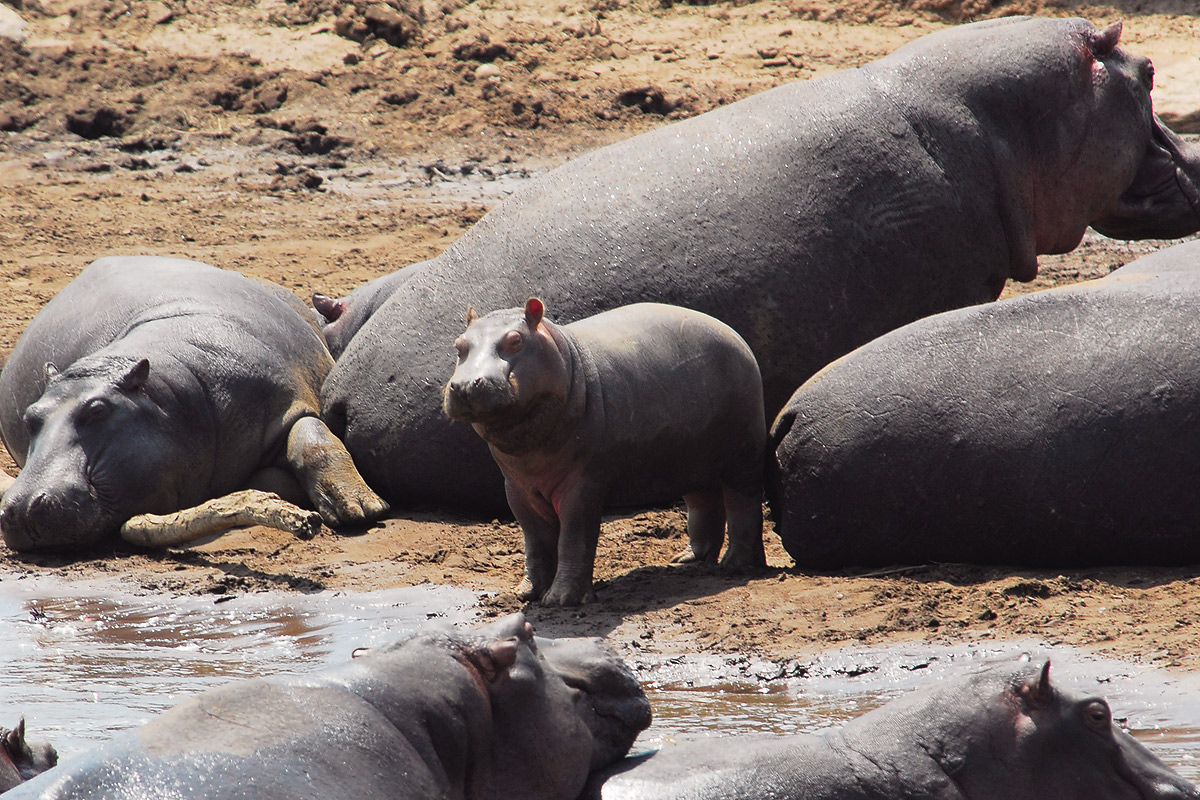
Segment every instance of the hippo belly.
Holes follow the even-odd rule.
[[[934,316],[890,333],[837,361],[798,389],[773,425],[767,497],[784,545],[799,564],[822,566],[937,561],[1034,565],[1179,564],[1200,561],[1200,497],[1194,490],[1200,471],[1195,454],[1200,446],[1200,338],[1200,243],[1189,243],[1130,264],[1106,278]]]
[[[354,334],[323,387],[323,416],[343,438],[370,483],[392,503],[420,502],[497,511],[505,507],[500,475],[481,442],[441,417],[441,388],[454,368],[451,346],[467,308],[508,308],[536,294],[566,323],[631,303],[650,301],[679,305],[710,314],[743,336],[761,365],[767,414],[774,415],[798,385],[824,365],[866,341],[925,315],[995,299],[1008,278],[1034,278],[1037,254],[1073,249],[1090,222],[1127,236],[1182,235],[1200,227],[1194,206],[1200,159],[1160,124],[1150,111],[1149,62],[1118,49],[1119,26],[1100,32],[1081,20],[1024,19],[968,24],[925,37],[866,67],[783,86],[572,160],[497,207],[441,256],[413,267]],[[1031,194],[1033,184],[1055,190]]]

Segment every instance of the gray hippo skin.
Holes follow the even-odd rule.
[[[391,798],[462,800],[575,800],[589,774],[621,758],[650,719],[649,706],[636,680],[617,656],[598,639],[536,640],[523,616],[514,615],[477,631],[423,633],[335,667],[307,675],[238,681],[197,696],[92,753],[73,759],[19,787],[6,798],[135,800],[169,798],[193,800],[387,800]]]
[[[329,350],[335,360],[339,357],[355,333],[391,295],[395,288],[407,278],[406,267],[376,278],[357,288],[345,297],[336,300],[320,293],[313,293],[312,298],[313,309],[318,313],[318,323]]]
[[[198,262],[159,257],[112,257],[93,262],[41,310],[21,336],[0,375],[0,435],[22,471],[0,504],[0,525],[6,545],[16,550],[75,547],[115,532],[129,517],[144,513],[167,514],[231,492],[286,469],[329,525],[366,521],[382,513],[387,506],[366,486],[346,451],[319,418],[318,391],[333,362],[304,304],[285,290]]]
[[[16,728],[10,730],[0,727],[0,793],[6,792],[34,776],[51,768],[57,763],[57,754],[53,746],[45,742],[30,742],[25,739],[25,719],[21,718]]]
[[[1119,27],[1100,32],[1081,19],[1005,19],[960,26],[924,37],[865,67],[780,87],[591,153],[564,165],[499,205],[438,258],[418,265],[352,339],[323,388],[323,413],[373,487],[392,503],[432,503],[496,511],[505,507],[501,480],[485,449],[465,426],[452,427],[440,412],[445,356],[466,307],[507,308],[537,294],[565,324],[622,305],[650,300],[693,308],[728,323],[748,342],[762,369],[766,418],[771,420],[799,384],[836,357],[894,328],[933,313],[995,299],[1008,278],[1031,280],[1040,254],[1075,248],[1088,225],[1127,237],[1178,237],[1199,229],[1200,155],[1164,128],[1150,110],[1151,64],[1116,47]]]
[[[1200,797],[1200,793],[1115,724],[1105,700],[1051,686],[1047,664],[996,664],[927,692],[914,692],[849,722],[844,728],[822,735],[721,737],[666,746],[655,754],[630,758],[595,777],[580,800],[973,800],[1177,800]]]
[[[538,298],[529,298],[524,307],[494,312],[480,318],[469,312],[467,331],[455,341],[459,362],[445,388],[444,411],[449,418],[471,423],[488,445],[504,476],[507,498],[524,534],[526,575],[516,592],[520,598],[571,606],[589,598],[603,507],[647,504],[686,498],[690,549],[677,560],[716,560],[729,530],[729,546],[721,563],[736,566],[765,565],[762,537],[762,476],[765,441],[761,379],[753,354],[735,331],[712,317],[679,307],[646,303],[619,308],[560,327],[544,318],[545,307]]]
[[[1195,457],[1200,442],[1200,243],[1187,243],[1143,258],[1101,279],[934,316],[899,329],[843,357],[800,387],[774,424],[767,481],[769,507],[785,547],[799,564],[823,567],[937,561],[1036,565],[1179,564],[1200,562],[1200,464]]]

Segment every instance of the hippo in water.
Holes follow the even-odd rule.
[[[770,507],[784,546],[799,564],[815,566],[939,561],[1033,565],[1180,564],[1200,562],[1200,465],[1195,457],[1200,443],[1200,241],[1165,249],[1099,279],[933,316],[883,336],[835,362],[798,389],[774,424],[767,484]]]
[[[1041,664],[996,664],[928,691],[909,694],[849,722],[842,729],[821,735],[718,737],[666,746],[656,753],[629,758],[594,777],[580,800],[912,800],[1182,800],[1200,797],[1200,793],[1114,723],[1106,700],[1052,686],[1048,662]]]
[[[25,734],[25,721],[22,717],[15,728],[10,730],[0,727],[0,793],[5,792],[56,765],[58,757],[54,747],[47,742],[27,742]]]
[[[507,498],[524,534],[526,575],[517,591],[519,598],[572,606],[589,597],[603,507],[675,501],[682,495],[687,503],[690,549],[676,560],[716,560],[729,530],[729,546],[721,563],[736,566],[764,566],[762,533],[762,476],[765,432],[759,369],[747,345],[732,329],[712,317],[679,307],[648,303],[619,308],[561,327],[544,318],[544,304],[530,297],[524,306],[478,317],[469,311],[466,332],[455,341],[459,362],[445,389],[444,411],[452,419],[469,422],[488,444],[505,477]]]
[[[354,659],[347,664],[306,675],[237,681],[188,700],[94,752],[75,759],[23,785],[5,798],[140,800],[144,798],[187,798],[193,800],[290,800],[441,798],[448,800],[575,800],[589,773],[619,760],[650,721],[649,704],[631,672],[610,648],[596,639],[535,640],[529,625],[519,613],[472,632],[428,631]]]
[[[1200,229],[1200,154],[1166,129],[1151,111],[1151,63],[1118,47],[1120,25],[1100,31],[1082,19],[1009,19],[958,26],[928,35],[867,66],[786,85],[593,152],[552,171],[499,205],[439,257],[408,268],[406,276],[352,338],[323,387],[323,415],[344,441],[370,484],[392,503],[425,502],[493,510],[505,507],[501,476],[470,429],[451,426],[440,411],[447,345],[457,334],[463,308],[508,308],[538,294],[565,324],[619,306],[648,300],[693,308],[726,322],[748,342],[762,369],[766,419],[773,417],[798,385],[834,358],[892,329],[935,312],[996,299],[1007,279],[1032,280],[1039,255],[1075,248],[1088,225],[1122,237],[1177,237]]]
[[[162,257],[112,257],[93,262],[41,310],[21,336],[0,375],[0,435],[22,470],[0,504],[0,528],[7,546],[17,550],[78,546],[115,532],[130,517],[144,513],[166,514],[251,485],[279,486],[282,475],[293,494],[312,503],[330,525],[363,522],[381,514],[387,507],[364,483],[344,447],[319,418],[318,391],[333,362],[304,304],[284,289],[198,262]]]

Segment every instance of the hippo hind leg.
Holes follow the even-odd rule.
[[[766,565],[763,535],[762,493],[760,488],[745,490],[725,483],[722,488],[725,511],[728,521],[728,536],[729,544],[721,561],[723,567],[762,567]]]
[[[366,483],[359,473],[344,445],[318,417],[304,417],[293,425],[288,435],[286,457],[289,465],[308,497],[327,524],[334,526],[365,523],[379,517],[388,510],[388,506]]]
[[[691,563],[717,560],[725,539],[726,511],[722,498],[722,492],[717,485],[687,494],[683,497],[688,510],[687,527],[689,538],[689,548],[675,555],[672,559],[672,563]]]

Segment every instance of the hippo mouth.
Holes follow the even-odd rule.
[[[1121,195],[1113,208],[1092,223],[1092,227],[1103,235],[1120,239],[1157,238],[1179,238],[1200,230],[1200,152],[1185,142],[1154,116],[1151,140],[1133,183]]]

